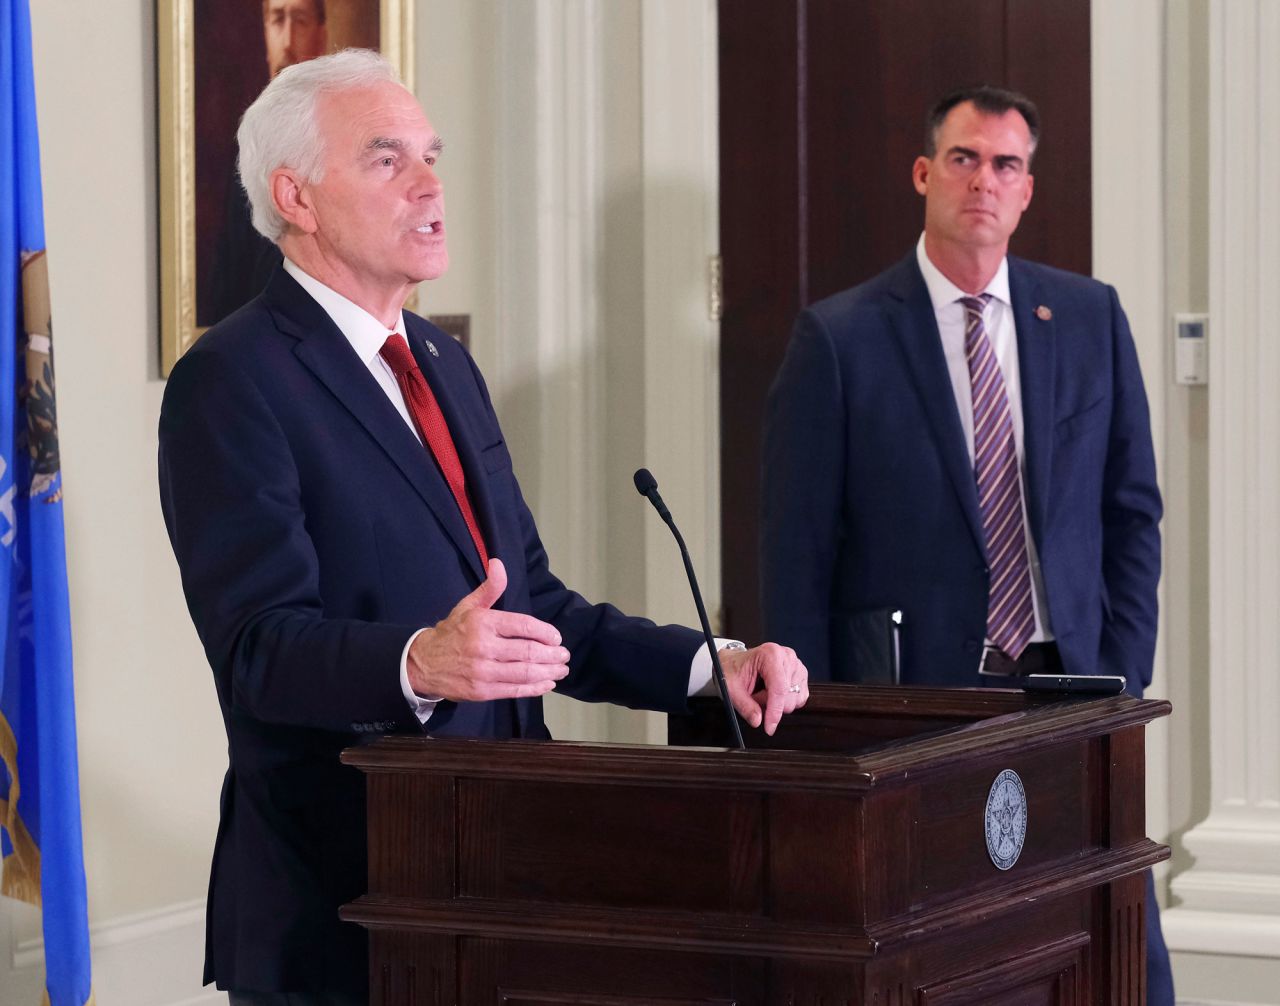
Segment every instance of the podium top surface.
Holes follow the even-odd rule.
[[[693,702],[690,717],[672,717],[671,736],[676,746],[392,736],[343,752],[343,761],[368,773],[448,774],[457,776],[644,785],[739,787],[757,789],[868,791],[951,770],[961,761],[980,762],[1125,731],[1169,714],[1172,705],[1164,700],[1139,700],[1126,696],[1087,699],[1032,695],[1015,690],[813,685],[809,705],[786,718],[773,739],[758,731],[746,731],[747,751],[709,745],[723,729],[721,709],[713,702]]]

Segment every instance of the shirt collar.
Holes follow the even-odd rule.
[[[925,250],[925,239],[922,233],[916,247],[917,262],[924,278],[935,313],[969,295],[954,284],[931,262]],[[1001,261],[999,268],[988,284],[983,292],[991,294],[993,298],[1011,307],[1011,297],[1009,288],[1007,255]]]
[[[365,310],[310,275],[286,256],[283,267],[321,307],[329,316],[367,366],[377,357],[389,334],[389,330]],[[405,328],[402,312],[398,314],[394,331],[404,336]]]

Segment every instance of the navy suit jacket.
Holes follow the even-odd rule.
[[[363,778],[338,760],[339,751],[366,736],[395,731],[422,732],[399,687],[400,655],[411,634],[444,618],[483,579],[479,558],[453,496],[436,466],[328,315],[281,269],[262,295],[205,334],[174,368],[166,389],[160,423],[159,469],[162,506],[191,614],[212,668],[230,747],[209,895],[205,980],[239,991],[366,990],[366,943],[362,929],[337,920],[337,906],[363,893],[366,879]],[[482,379],[470,357],[455,341],[420,318],[406,314],[409,344],[449,423],[489,553],[503,560],[510,580],[499,606],[556,624],[572,656],[569,675],[557,689],[583,699],[672,711],[684,709],[689,667],[701,635],[624,616],[611,606],[589,604],[554,577],[512,470],[512,461]],[[510,703],[440,704],[426,731],[546,737],[540,699]]]
[[[801,314],[769,399],[765,435],[762,537],[762,593],[767,638],[794,646],[815,680],[851,680],[845,649],[831,645],[851,615],[884,607],[902,608],[901,661],[903,683],[976,686],[986,622],[989,579],[975,481],[928,291],[914,253],[869,282],[813,305]],[[1123,674],[1133,695],[1150,682],[1156,633],[1161,511],[1146,398],[1128,323],[1112,288],[1088,278],[1009,257],[1009,278],[1021,372],[1027,516],[1039,555],[1050,620],[1068,674]]]

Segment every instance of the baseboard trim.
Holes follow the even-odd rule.
[[[1161,912],[1161,926],[1170,951],[1266,958],[1280,958],[1280,916],[1206,911],[1191,909],[1180,906]]]
[[[170,1004],[170,1006],[212,1006],[216,1004],[223,1006],[228,1002],[227,993],[209,987],[202,994]]]
[[[196,899],[105,920],[89,926],[95,1000],[105,1006],[128,1003],[132,1006],[225,1006],[227,993],[202,986],[204,942],[204,899]],[[35,939],[18,942],[12,956],[15,971],[41,973],[44,965],[44,940]],[[8,1005],[0,995],[0,1006]]]
[[[1178,998],[1177,1002],[1177,1006],[1267,1006],[1267,1004],[1236,1001],[1237,1000],[1197,999],[1188,999]]]
[[[90,925],[90,950],[96,958],[98,951],[150,939],[192,926],[203,927],[205,902],[203,898],[122,916]],[[15,967],[22,968],[42,965],[44,957],[44,940],[39,938],[20,942],[15,949],[13,959]]]

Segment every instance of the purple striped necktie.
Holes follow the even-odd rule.
[[[1007,393],[999,365],[986,332],[983,312],[992,295],[985,294],[960,299],[966,313],[965,348],[971,383],[974,426],[974,464],[976,484],[986,544],[990,581],[987,626],[987,638],[1008,657],[1015,660],[1023,653],[1035,628],[1029,562],[1026,544],[1018,462]]]

